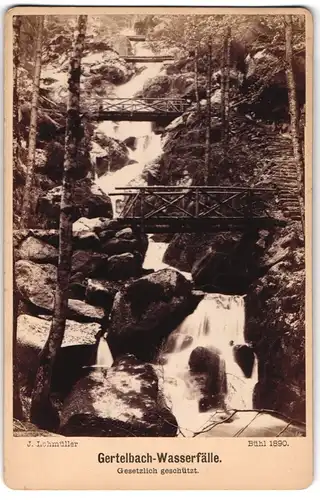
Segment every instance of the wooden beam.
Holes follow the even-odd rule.
[[[251,186],[244,187],[242,186],[223,186],[225,185],[219,186],[199,186],[195,185],[185,186],[173,186],[157,185],[152,186],[131,186],[115,187],[116,191],[118,189],[128,190],[132,189],[137,190],[141,189],[148,190],[157,190],[155,189],[164,190],[194,190],[198,189],[209,192],[212,191],[240,191],[248,191],[250,190],[256,192],[266,192],[275,193],[279,191],[271,188],[263,188]]]

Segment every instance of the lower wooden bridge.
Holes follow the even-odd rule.
[[[245,230],[268,228],[277,225],[284,225],[284,221],[273,217],[270,213],[270,208],[274,203],[277,191],[266,188],[219,186],[141,186],[129,187],[118,187],[116,192],[108,194],[113,197],[117,197],[116,204],[118,212],[115,216],[124,228],[129,225],[148,233],[215,232],[232,229]]]
[[[153,121],[157,119],[162,118],[173,120],[179,116],[185,111],[189,104],[185,99],[145,98],[102,98],[98,100],[87,101],[86,108],[82,110],[92,121],[102,121],[106,120],[117,121]]]

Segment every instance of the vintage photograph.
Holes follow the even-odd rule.
[[[124,7],[121,13],[91,15],[16,15],[12,16],[13,243],[13,435],[17,437],[76,437],[281,438],[306,436],[305,233],[306,28],[304,14],[240,14],[171,13],[169,8],[151,13],[127,13]]]

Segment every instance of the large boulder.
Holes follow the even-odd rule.
[[[24,260],[30,260],[36,262],[42,263],[57,264],[58,260],[58,250],[53,246],[32,236],[29,236],[24,240],[19,248],[17,258]]]
[[[103,217],[98,217],[92,218],[82,217],[75,222],[74,221],[73,228],[73,237],[75,238],[79,237],[83,233],[89,231],[95,233],[97,236],[107,229],[112,229],[113,224],[111,219]]]
[[[85,299],[86,283],[88,278],[97,276],[106,277],[107,272],[108,258],[106,255],[95,252],[82,250],[78,250],[73,253],[71,273],[69,284],[69,298],[83,300]]]
[[[268,231],[253,231],[245,233],[234,231],[227,231],[210,235],[196,234],[178,234],[171,241],[164,255],[164,262],[184,271],[191,271],[193,280],[197,286],[205,291],[229,294],[244,294],[254,279],[259,275],[260,269],[259,260],[264,251],[266,240],[269,235]]]
[[[115,235],[116,238],[128,240],[132,239],[134,237],[132,228],[128,227],[126,228],[124,228],[118,231]]]
[[[137,240],[131,239],[117,238],[115,237],[108,240],[102,244],[102,251],[110,256],[114,255],[118,255],[123,253],[132,252],[138,248],[138,244]]]
[[[123,280],[128,279],[132,277],[138,277],[140,273],[141,269],[141,257],[128,252],[118,255],[114,255],[108,258],[108,278],[112,280]]]
[[[201,391],[203,395],[199,402],[199,411],[206,411],[211,408],[224,407],[224,399],[227,392],[227,376],[225,368],[225,363],[219,350],[213,347],[198,346],[190,353],[189,363],[190,371],[195,374],[203,374],[204,376],[200,382]]]
[[[51,264],[39,264],[24,260],[20,260],[15,264],[16,282],[17,290],[22,298],[27,302],[38,309],[48,312],[52,310],[57,277],[57,268]]]
[[[73,223],[73,246],[77,249],[82,249],[101,250],[101,242],[113,237],[115,235],[116,229],[111,229],[114,225],[114,221],[111,219],[103,217],[98,217],[92,218],[82,217]]]
[[[87,279],[86,296],[86,301],[91,304],[105,308],[106,313],[111,311],[112,306],[114,298],[118,290],[118,288],[111,282],[105,280]]]
[[[106,314],[104,308],[92,305],[80,300],[74,299],[69,299],[68,304],[68,317],[79,321],[87,323],[96,322],[102,322]]]
[[[189,367],[192,372],[199,373],[205,373],[214,372],[218,374],[220,367],[220,361],[221,353],[218,349],[211,347],[198,346],[191,352],[189,360]]]
[[[176,419],[168,409],[161,403],[162,399],[158,386],[158,379],[153,367],[148,364],[141,364],[131,356],[115,362],[112,368],[93,367],[88,369],[87,374],[76,385],[64,403],[60,417],[60,433],[66,436],[124,437],[159,437],[164,436],[173,437],[177,435],[178,425]]]
[[[55,364],[53,380],[53,391],[60,391],[64,384],[59,380],[64,377],[66,384],[64,387],[70,387],[71,383],[66,380],[71,380],[76,373],[79,374],[81,367],[87,365],[95,363],[96,338],[100,335],[101,327],[98,323],[90,323],[82,324],[71,320],[67,320],[62,346]],[[44,346],[49,334],[51,325],[51,321],[27,315],[19,315],[17,323],[17,339],[14,356],[14,362],[17,367],[20,385],[26,393],[30,395],[32,390],[35,377],[39,362],[39,355]]]
[[[78,250],[73,253],[72,258],[71,276],[76,274],[80,274],[83,278],[88,278],[98,274],[104,276],[106,273],[108,258],[106,254],[89,251],[83,250]]]
[[[16,278],[16,285],[19,294],[26,304],[30,312],[36,315],[43,313],[52,313],[54,305],[54,297],[57,280],[57,268],[50,264],[37,264],[30,261],[20,260],[15,264]],[[106,313],[103,308],[94,306],[77,299],[69,299],[68,306],[67,317],[78,321],[89,322],[95,321],[102,322]],[[76,276],[82,273],[78,272],[71,276],[71,281],[70,286],[76,283]]]
[[[251,346],[244,344],[240,345],[234,345],[233,350],[234,359],[241,369],[243,373],[246,378],[250,378],[252,374],[255,359],[255,355],[253,350]]]
[[[43,347],[48,337],[51,324],[52,321],[28,315],[19,315],[17,325],[17,338],[18,344],[30,345],[39,350]],[[89,323],[85,324],[77,322],[73,320],[67,320],[65,332],[62,345],[63,347],[67,346],[83,344],[90,344],[95,343],[96,336],[98,335],[101,330],[101,325],[97,323]]]
[[[20,229],[13,231],[13,245],[15,249],[19,249],[20,244],[21,246],[25,239],[31,237],[46,243],[58,249],[59,243],[59,233],[58,229]]]
[[[86,177],[85,179],[74,183],[72,204],[73,208],[72,219],[75,221],[81,217],[87,217],[91,218],[100,217],[112,218],[113,214],[111,200],[96,184]],[[43,214],[47,221],[48,226],[53,228],[58,226],[60,209],[61,191],[61,186],[52,189],[39,199],[39,204],[38,209]]]
[[[137,230],[127,227],[121,229],[121,224],[118,220],[101,217],[92,218],[82,217],[73,223],[73,245],[74,249],[95,250],[110,256],[126,253],[139,253],[142,262],[148,247],[148,238]]]
[[[195,306],[191,290],[191,284],[186,278],[174,269],[163,269],[132,282],[116,295],[111,313],[110,326],[108,341],[114,357],[127,353],[132,353],[142,360],[147,361],[153,360],[162,344],[171,332],[191,311]]]

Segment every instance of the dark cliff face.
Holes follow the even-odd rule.
[[[261,272],[259,261],[263,253],[269,237],[269,231],[258,230],[245,232],[233,231],[218,232],[210,235],[206,234],[177,234],[170,243],[164,256],[164,261],[184,271],[191,272],[196,287],[208,292],[230,294],[245,294],[253,280],[257,278]]]
[[[256,408],[265,408],[277,410],[293,418],[305,420],[305,277],[304,246],[300,225],[296,223],[275,232],[273,240],[261,259],[261,264],[265,274],[251,284],[246,297],[246,325],[245,332],[246,340],[252,344],[259,361],[259,381],[254,392],[254,404]]]

